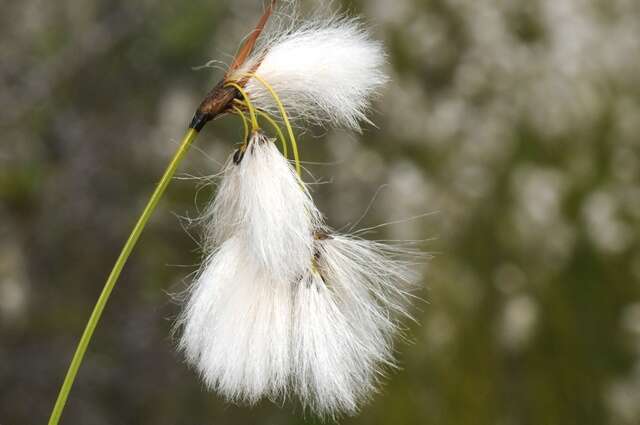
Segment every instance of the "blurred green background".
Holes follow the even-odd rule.
[[[390,375],[384,388],[358,417],[343,419],[342,424],[532,425],[549,424],[639,424],[640,412],[640,2],[633,0],[365,0],[332,4],[361,15],[387,47],[392,80],[375,106],[374,126],[360,135],[315,129],[300,137],[303,158],[318,182],[313,197],[335,228],[355,223],[379,189],[378,197],[359,227],[395,221],[368,238],[426,240],[422,247],[435,255],[424,270],[425,284],[410,342],[397,343],[402,369]],[[263,8],[259,0],[132,1],[118,0],[4,0],[0,7],[0,425],[45,423],[81,330],[122,244],[182,134],[199,100],[222,73],[212,69],[193,70],[211,59],[228,60]],[[179,217],[196,217],[212,192],[191,177],[215,174],[242,134],[238,118],[228,117],[206,127],[187,159],[125,269],[97,331],[61,423],[89,425],[142,424],[313,424],[294,403],[281,408],[266,402],[253,409],[228,405],[207,391],[175,351],[170,329],[179,308],[169,296],[184,289],[197,265],[199,228]]]

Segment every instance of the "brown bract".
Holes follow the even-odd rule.
[[[232,73],[243,65],[253,50],[258,39],[270,17],[275,6],[277,0],[272,0],[258,22],[255,28],[247,38],[238,51],[222,80],[206,95],[197,110],[189,127],[200,131],[208,121],[223,113],[228,111],[232,102],[239,94],[237,89],[226,84],[230,82],[228,78]],[[235,83],[243,87],[249,78],[245,77]],[[257,61],[253,68],[248,71],[253,73],[261,61]]]

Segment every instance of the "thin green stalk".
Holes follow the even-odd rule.
[[[266,112],[260,110],[256,110],[259,116],[263,117],[265,119],[269,122],[276,132],[279,139],[281,143],[283,156],[286,158],[288,157],[287,144],[281,129],[274,119]]]
[[[297,144],[292,127],[290,122],[284,105],[278,95],[273,88],[264,78],[257,74],[253,73],[249,73],[245,75],[250,78],[255,78],[268,90],[278,107],[288,133],[293,152],[293,156],[295,164],[296,172],[300,178],[301,173],[301,168]],[[246,100],[248,100],[245,95]]]
[[[61,416],[78,371],[82,363],[84,355],[107,302],[121,272],[139,237],[171,180],[179,164],[198,134],[197,130],[191,128],[185,135],[178,149],[167,168],[126,242],[108,278],[92,312],[78,345],[60,390],[49,420],[48,425],[58,425]]]

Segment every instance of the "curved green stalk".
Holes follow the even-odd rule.
[[[238,107],[234,106],[232,108],[235,112],[241,118],[243,126],[244,132],[243,139],[243,143],[246,143],[248,139],[249,133],[249,128],[247,120],[244,114]]]
[[[177,151],[173,157],[126,242],[109,276],[93,310],[82,335],[60,390],[49,420],[48,425],[57,425],[61,416],[78,371],[82,363],[84,355],[111,293],[126,262],[141,234],[172,178],[180,162],[199,132],[191,128],[185,135]]]
[[[288,157],[287,144],[281,129],[274,119],[267,113],[258,109],[256,111],[258,115],[262,117],[269,122],[276,132],[279,139],[281,143],[283,152],[283,156],[286,158]]]
[[[252,127],[252,131],[256,131],[259,127],[256,115],[255,108],[249,99],[249,97],[245,90],[238,84],[234,82],[229,82],[224,86],[232,87],[236,89],[242,96],[248,108]]]
[[[292,148],[296,171],[300,178],[301,172],[300,160],[299,157],[297,143],[294,134],[293,129],[290,122],[284,105],[271,85],[262,77],[254,73],[247,73],[246,76],[250,78],[256,78],[270,93],[277,105],[288,133]]]

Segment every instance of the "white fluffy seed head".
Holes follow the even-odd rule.
[[[398,332],[400,315],[408,315],[408,305],[417,279],[409,262],[403,259],[409,253],[379,243],[338,235],[318,241],[316,261],[298,285],[294,306],[294,369],[295,387],[304,405],[320,416],[335,418],[342,414],[355,414],[360,405],[374,393],[386,366],[393,366],[393,337]]]
[[[388,80],[383,70],[385,55],[381,43],[372,40],[367,31],[357,19],[343,17],[312,20],[291,26],[280,25],[263,35],[263,40],[256,52],[231,78],[240,78],[259,63],[255,72],[272,86],[282,101],[286,110],[291,116],[315,123],[360,130],[360,122],[369,122],[366,116],[372,96]],[[276,115],[279,113],[276,104],[268,90],[256,78],[251,78],[245,87],[252,102],[258,107]]]
[[[216,252],[211,255],[203,266],[190,290],[188,300],[177,324],[182,330],[179,346],[186,356],[188,362],[198,371],[207,387],[216,390],[229,401],[253,404],[265,397],[274,400],[282,400],[286,395],[290,378],[291,364],[292,302],[291,285],[284,280],[274,279],[260,270],[251,257],[251,252],[243,239],[232,237],[224,242]]]
[[[336,418],[344,414],[353,415],[376,390],[387,366],[393,366],[393,338],[398,333],[400,316],[407,314],[410,296],[416,277],[404,251],[378,243],[339,235],[315,241],[315,256],[303,275],[289,281],[266,274],[252,256],[248,241],[239,236],[231,236],[207,258],[188,294],[187,302],[177,324],[182,330],[179,346],[192,366],[198,371],[206,385],[230,401],[253,404],[263,398],[281,402],[292,392],[299,397],[304,407],[321,417]]]
[[[362,363],[366,348],[360,346],[359,336],[356,331],[358,324],[350,323],[340,302],[317,273],[311,271],[298,285],[295,302],[294,354],[295,366],[296,389],[304,405],[320,416],[336,417],[340,414],[355,414],[360,401],[373,391],[370,362]]]
[[[322,217],[314,204],[304,184],[298,177],[293,167],[281,154],[272,141],[261,132],[254,132],[239,163],[231,157],[227,163],[215,198],[208,212],[207,244],[209,248],[220,244],[234,234],[246,240],[250,255],[269,275],[285,280],[301,274],[311,261],[313,254],[313,233],[321,227]]]

